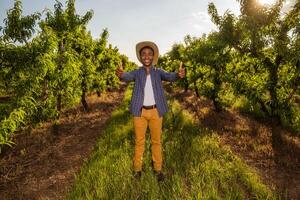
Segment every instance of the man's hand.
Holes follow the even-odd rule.
[[[181,79],[182,78],[185,76],[185,68],[182,68],[183,63],[181,61],[180,63],[180,67],[179,68],[178,75]]]
[[[116,71],[116,74],[120,79],[123,73],[124,73],[122,61],[121,61],[119,66]]]

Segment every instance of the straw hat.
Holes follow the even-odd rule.
[[[142,61],[140,55],[140,50],[145,47],[147,46],[148,47],[152,48],[154,52],[153,60],[152,64],[155,65],[156,65],[158,61],[159,51],[157,46],[154,42],[148,41],[143,41],[136,44],[136,54],[138,59],[142,64]]]

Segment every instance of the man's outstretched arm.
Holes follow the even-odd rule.
[[[134,81],[135,79],[135,73],[136,73],[134,69],[133,71],[127,72],[123,72],[121,76],[119,77],[121,81],[130,82],[130,81]]]
[[[162,69],[159,69],[160,75],[162,80],[172,82],[178,80],[180,78],[177,72],[168,72]]]
[[[183,66],[183,62],[180,62],[180,64],[178,72],[166,72],[165,70],[161,69],[159,69],[160,75],[162,80],[168,81],[172,82],[178,80],[179,78],[183,78],[185,75],[185,69],[181,66]]]
[[[121,62],[120,65],[116,70],[116,74],[119,78],[122,81],[127,82],[134,81],[135,79],[137,69],[136,71],[136,69],[129,72],[124,72],[123,67]]]

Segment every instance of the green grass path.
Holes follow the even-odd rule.
[[[163,122],[163,133],[162,137],[163,145],[163,153],[164,163],[163,170],[166,174],[167,178],[164,182],[158,183],[155,176],[152,171],[150,146],[149,129],[147,132],[147,138],[144,156],[144,165],[145,171],[140,181],[134,180],[132,170],[132,160],[134,149],[134,137],[132,117],[128,109],[132,87],[131,84],[126,91],[124,102],[118,109],[114,111],[98,141],[95,150],[82,167],[80,172],[76,177],[75,182],[71,189],[66,196],[67,199],[138,199],[277,199],[274,191],[270,189],[262,183],[256,172],[247,165],[227,147],[220,145],[218,136],[211,131],[196,124],[192,115],[185,110],[181,110],[181,108],[177,101],[168,97],[169,111],[164,117]]]

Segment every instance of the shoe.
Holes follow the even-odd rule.
[[[165,175],[160,171],[158,172],[156,172],[156,174],[158,182],[161,182],[165,180]]]
[[[138,171],[134,173],[134,178],[138,180],[142,179],[141,178],[141,171]]]

